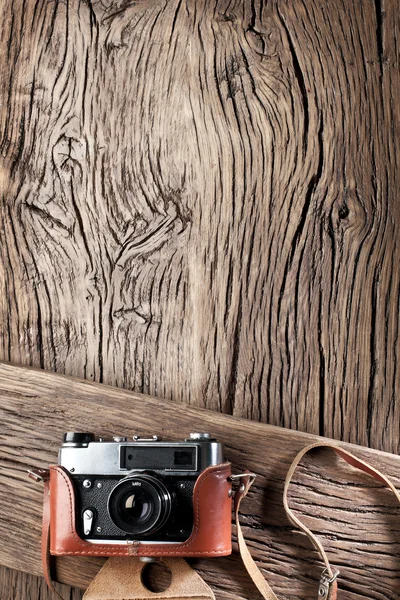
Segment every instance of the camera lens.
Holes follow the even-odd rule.
[[[108,508],[111,519],[119,528],[130,534],[147,536],[158,530],[165,524],[171,513],[171,496],[164,483],[156,476],[145,474],[139,474],[126,477],[117,484],[112,491],[109,498]]]
[[[147,494],[140,490],[140,492],[133,493],[129,493],[124,501],[121,508],[127,519],[138,521],[139,520],[143,521],[147,519],[151,511],[151,500]]]

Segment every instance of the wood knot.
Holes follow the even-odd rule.
[[[369,225],[371,215],[368,214],[364,202],[356,189],[345,188],[342,194],[337,200],[332,207],[331,215],[332,229],[338,233],[341,231],[343,232],[348,229],[358,229],[362,230]]]
[[[86,142],[81,139],[78,139],[64,134],[57,141],[53,148],[53,162],[58,172],[64,176],[79,176],[81,179],[83,174],[82,167],[82,163],[84,162],[86,154]]]
[[[245,31],[245,38],[251,50],[262,59],[275,57],[282,54],[282,37],[279,29],[273,20],[271,19],[263,24],[262,30],[257,28],[250,23]]]
[[[237,19],[236,15],[235,15],[232,13],[219,13],[219,17],[221,22],[229,22],[234,23]]]
[[[133,223],[133,230],[128,232],[115,259],[115,264],[121,268],[125,268],[128,262],[140,256],[151,254],[158,250],[167,242],[177,235],[182,233],[186,228],[187,224],[190,220],[190,215],[186,214],[179,205],[175,203],[175,195],[165,195],[162,199],[162,204],[163,214],[156,214],[152,220],[148,222],[142,222],[141,228],[137,227],[137,223]]]
[[[237,56],[233,55],[227,60],[226,64],[225,69],[220,71],[218,78],[220,84],[226,83],[228,89],[227,94],[227,98],[233,99],[240,90],[242,90],[242,83],[240,74],[241,66]]]
[[[338,216],[340,220],[347,220],[347,219],[349,215],[349,208],[346,203],[343,203],[338,209]]]

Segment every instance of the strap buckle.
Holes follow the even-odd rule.
[[[246,472],[248,473],[235,474],[231,475],[228,479],[229,481],[233,483],[239,480],[246,478],[249,480],[248,485],[249,488],[253,483],[257,476],[258,475],[252,472]],[[242,482],[238,488],[240,492],[244,492],[246,485]]]
[[[340,571],[336,569],[332,570],[332,577],[327,568],[322,571],[318,592],[318,596],[319,600],[323,600],[327,599],[332,584],[337,578],[340,573]]]
[[[46,469],[33,469],[27,471],[28,475],[28,477],[32,479],[36,482],[41,483],[47,481],[49,478],[49,471]]]

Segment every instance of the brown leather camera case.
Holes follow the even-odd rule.
[[[194,526],[191,535],[186,541],[173,544],[151,544],[141,541],[122,545],[106,544],[95,544],[85,541],[78,536],[75,526],[76,522],[74,488],[68,473],[64,468],[57,466],[50,466],[50,554],[55,555],[123,556],[135,555],[140,556],[179,556],[183,557],[224,556],[231,554],[231,521],[232,511],[230,495],[231,484],[228,479],[231,474],[231,463],[225,463],[209,467],[202,472],[196,482],[193,494]]]

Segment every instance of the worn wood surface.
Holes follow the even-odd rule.
[[[400,444],[399,369],[399,151],[399,14],[396,0],[334,0],[256,1],[244,0],[114,0],[0,1],[0,359],[40,367],[239,416],[397,452]]]
[[[54,600],[54,595],[43,585],[42,578],[38,578],[26,573],[20,572],[4,567],[0,566],[0,596],[1,600],[20,600],[26,598],[30,600]],[[65,600],[81,600],[83,594],[81,590],[77,589],[72,589],[66,585],[56,584],[56,588]]]
[[[325,1],[281,2],[195,0],[19,2],[3,2],[2,112],[1,325],[1,358],[62,372],[263,421],[398,452],[400,410],[398,369],[400,222],[397,138],[399,123],[398,3]]]
[[[86,381],[71,380],[64,376],[0,364],[0,417],[3,427],[0,456],[0,538],[0,563],[37,574],[41,573],[39,540],[41,529],[42,486],[31,481],[26,474],[27,465],[38,466],[56,461],[60,440],[65,429],[91,429],[104,436],[142,434],[157,431],[166,439],[179,439],[192,430],[212,431],[225,445],[227,458],[231,460],[235,471],[254,470],[259,476],[243,506],[242,521],[249,548],[280,597],[307,600],[315,597],[321,568],[318,556],[305,536],[294,529],[285,518],[282,503],[283,481],[290,463],[298,450],[317,438],[308,434],[292,431],[195,408],[144,396]],[[398,598],[398,558],[400,551],[400,510],[393,495],[370,478],[347,465],[325,451],[321,451],[305,461],[290,492],[290,503],[297,513],[321,539],[333,564],[341,569],[341,600],[385,600]],[[204,578],[215,590],[218,600],[257,599],[257,594],[236,553],[225,559],[196,560],[194,564]],[[59,580],[82,587],[89,583],[103,560],[65,557],[57,560]],[[387,473],[399,487],[400,457],[382,452],[350,446],[353,451]]]

